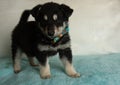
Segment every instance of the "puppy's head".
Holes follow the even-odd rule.
[[[38,5],[31,10],[31,13],[33,17],[34,17],[37,22],[39,22],[41,28],[40,28],[48,37],[53,38],[61,34],[67,25],[66,21],[67,23],[69,19],[69,18],[71,15],[73,11],[74,10],[69,7],[69,6],[62,4],[61,5],[56,3],[50,2],[51,3],[47,3],[42,5]]]

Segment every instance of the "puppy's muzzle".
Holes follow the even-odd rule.
[[[55,34],[55,27],[53,26],[48,26],[47,29],[47,33],[48,37],[53,38]]]

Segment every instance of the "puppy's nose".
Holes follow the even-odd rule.
[[[48,35],[50,36],[54,36],[54,31],[48,31]]]

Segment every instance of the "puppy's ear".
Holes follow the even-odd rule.
[[[36,16],[37,17],[40,10],[42,6],[43,5],[38,5],[36,6],[32,9],[30,13],[31,13],[31,14],[36,20]]]
[[[71,16],[73,12],[73,9],[72,9],[68,6],[64,4],[61,4],[60,7],[67,18]]]

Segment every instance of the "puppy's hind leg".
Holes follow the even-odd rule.
[[[36,64],[34,58],[35,57],[28,57],[29,62],[31,66],[38,66],[40,64]]]
[[[12,47],[12,53],[13,63],[14,71],[15,73],[19,73],[21,69],[20,63],[21,61],[21,55],[22,53],[20,49],[16,46]]]

